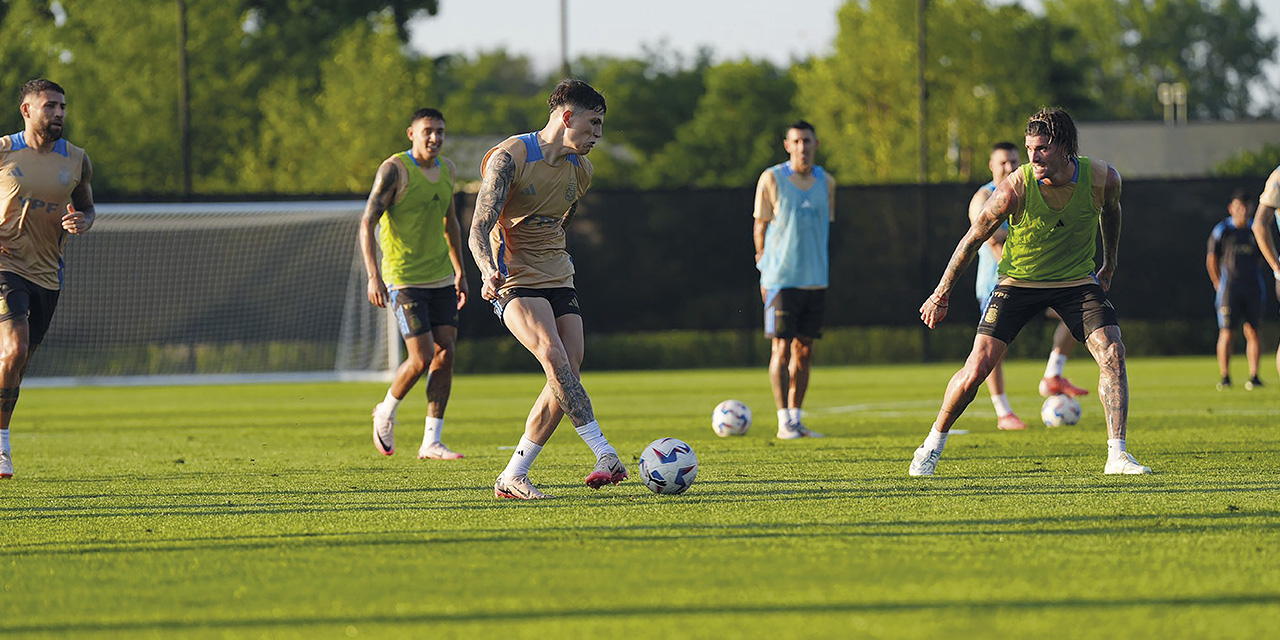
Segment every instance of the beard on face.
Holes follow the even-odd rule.
[[[53,123],[49,123],[44,126],[40,132],[44,138],[51,141],[55,141],[61,139],[63,132],[63,125]]]

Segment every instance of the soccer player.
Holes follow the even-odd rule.
[[[452,460],[464,457],[441,442],[445,410],[450,395],[457,328],[457,313],[467,302],[468,288],[461,257],[461,235],[453,198],[455,165],[440,154],[445,138],[445,118],[439,110],[424,108],[414,113],[407,131],[412,148],[389,157],[380,165],[360,223],[359,242],[367,275],[367,297],[377,307],[393,306],[409,357],[399,366],[385,398],[373,409],[373,438],[376,449],[384,455],[393,455],[397,407],[425,371],[426,375],[427,415],[418,458]],[[375,227],[382,252],[381,266],[375,256]]]
[[[808,386],[814,341],[821,336],[829,272],[828,247],[829,224],[834,220],[835,179],[820,166],[813,164],[819,142],[812,125],[800,119],[790,125],[783,141],[789,160],[766,169],[759,178],[755,195],[753,236],[763,302],[765,333],[771,339],[770,380],[778,415],[778,438],[786,440],[824,435],[804,427],[802,420],[802,405]]]
[[[1280,207],[1280,165],[1270,175],[1267,180],[1263,192],[1259,198],[1259,205],[1252,224],[1252,229],[1263,257],[1272,270],[1276,283],[1277,298],[1280,299],[1280,258],[1277,254],[1276,244],[1271,231],[1273,222],[1280,225],[1280,221],[1276,216],[1276,209]],[[1280,373],[1280,348],[1278,348],[1276,359],[1277,372]]]
[[[1230,389],[1229,365],[1234,329],[1243,324],[1250,378],[1245,384],[1247,391],[1263,385],[1259,378],[1260,345],[1258,333],[1265,297],[1263,261],[1259,253],[1257,241],[1252,231],[1243,191],[1237,190],[1232,196],[1228,206],[1229,216],[1213,228],[1207,243],[1206,267],[1216,293],[1215,302],[1219,331],[1216,351],[1221,378],[1217,386],[1219,390]]]
[[[1038,386],[1040,395],[1045,397],[1063,393],[1073,396],[1088,394],[1087,390],[1075,386],[1061,374],[1075,343],[1068,327],[1050,309],[1049,316],[1059,321],[1053,337],[1054,348],[1051,352],[1045,374]],[[1021,165],[1017,147],[1012,142],[998,142],[992,148],[988,164],[994,179],[978,189],[969,203],[969,218],[972,224],[978,220],[986,202],[995,191],[997,185]],[[997,266],[1003,254],[1004,241],[1008,233],[1008,223],[1004,222],[977,253],[978,259],[977,277],[975,289],[981,313],[986,311],[991,295],[998,283]],[[998,363],[986,381],[997,416],[997,428],[1001,430],[1024,430],[1027,426],[1012,410],[1004,390],[1003,365]]]
[[[34,79],[24,84],[18,93],[25,130],[0,138],[0,248],[0,362],[0,478],[11,478],[14,472],[9,429],[23,379],[32,356],[44,339],[58,302],[62,281],[62,254],[68,234],[77,235],[87,232],[93,225],[95,214],[91,185],[92,167],[86,152],[62,138],[66,113],[65,90],[48,79]]]
[[[524,432],[507,467],[495,480],[494,497],[530,500],[547,498],[527,477],[533,463],[565,414],[598,460],[594,469],[585,479],[586,485],[597,489],[607,483],[616,484],[627,478],[627,471],[599,427],[590,400],[580,380],[579,368],[584,354],[584,334],[581,313],[573,281],[574,267],[566,247],[566,231],[592,178],[592,165],[586,157],[601,137],[606,105],[604,97],[584,81],[568,78],[557,85],[548,99],[550,118],[542,130],[510,137],[489,151],[482,162],[482,181],[476,204],[469,245],[482,275],[482,297],[491,301],[500,320],[543,367],[547,382],[528,416]]]
[[[1001,182],[953,253],[937,287],[920,308],[921,320],[932,330],[945,318],[954,284],[986,240],[1006,221],[1011,223],[999,269],[1001,279],[978,326],[973,348],[963,368],[951,378],[935,423],[908,468],[911,476],[933,476],[949,431],[997,363],[1001,362],[1011,341],[1030,319],[1052,306],[1078,341],[1084,341],[1100,367],[1099,393],[1108,425],[1108,455],[1103,472],[1107,474],[1143,474],[1151,472],[1126,451],[1128,388],[1125,357],[1117,316],[1106,294],[1116,267],[1121,217],[1121,177],[1108,163],[1079,156],[1075,124],[1065,111],[1050,106],[1029,117],[1025,140],[1030,162]],[[1095,240],[1101,227],[1103,263],[1094,273]]]

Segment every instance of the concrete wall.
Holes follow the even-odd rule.
[[[1245,121],[1241,122],[1195,122],[1179,125],[1168,125],[1161,122],[1090,122],[1078,123],[1080,151],[1082,155],[1103,159],[1115,166],[1124,178],[1182,178],[1207,176],[1213,166],[1246,150],[1258,151],[1266,144],[1280,144],[1280,121]]]

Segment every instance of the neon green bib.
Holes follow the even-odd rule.
[[[1010,219],[1010,228],[999,267],[1000,275],[1033,282],[1055,282],[1076,280],[1089,277],[1095,269],[1094,259],[1100,211],[1093,205],[1090,163],[1088,157],[1079,157],[1077,185],[1070,200],[1062,210],[1054,211],[1044,200],[1030,163],[1022,166],[1026,187],[1025,203],[1019,219]]]
[[[404,197],[387,210],[379,226],[379,240],[383,255],[381,266],[384,281],[390,285],[424,284],[440,280],[453,274],[444,225],[450,200],[453,196],[453,181],[446,163],[439,162],[440,176],[438,181],[432,182],[424,176],[409,152],[396,154],[407,169],[408,184]]]

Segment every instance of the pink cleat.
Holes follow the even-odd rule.
[[[392,414],[381,411],[381,403],[374,408],[372,413],[373,425],[373,439],[375,446],[379,453],[389,456],[394,453],[394,432],[397,421]]]
[[[434,442],[429,444],[425,444],[421,446],[418,452],[418,459],[423,460],[431,459],[436,460],[455,460],[464,458],[463,454],[453,451],[441,442]]]
[[[628,478],[627,470],[616,454],[606,454],[600,457],[593,471],[585,478],[585,484],[593,489],[597,489],[606,484],[617,484]]]
[[[1088,389],[1081,388],[1074,385],[1064,377],[1060,376],[1045,377],[1039,382],[1038,391],[1042,397],[1048,397],[1063,394],[1073,397],[1083,396],[1089,393]]]
[[[1012,413],[1005,416],[998,418],[997,427],[1000,430],[1010,431],[1025,430],[1028,426],[1018,417]]]

